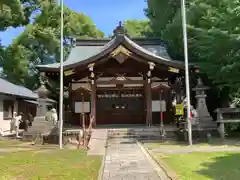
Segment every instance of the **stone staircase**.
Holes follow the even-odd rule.
[[[124,128],[108,129],[108,139],[126,139],[133,138],[139,140],[157,140],[161,139],[160,127],[144,127],[140,128]],[[175,139],[176,137],[176,130],[174,129],[170,129],[166,128],[165,131],[166,131],[166,135],[164,139]]]

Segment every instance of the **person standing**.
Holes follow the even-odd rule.
[[[14,118],[15,124],[16,138],[17,138],[21,137],[19,135],[19,126],[22,121],[22,114],[21,112],[18,116],[16,112],[14,112]]]
[[[51,111],[51,119],[54,126],[56,126],[58,122],[58,117],[57,112],[55,108],[52,108]]]
[[[34,119],[32,114],[30,113],[28,113],[29,125],[30,126],[32,126],[32,123]]]

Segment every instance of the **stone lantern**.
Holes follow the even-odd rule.
[[[41,86],[37,89],[38,98],[41,99],[46,99],[49,92],[48,91],[43,82],[41,82]]]
[[[200,78],[198,78],[198,81],[196,87],[192,89],[196,92],[196,97],[195,95],[197,102],[196,111],[197,111],[199,119],[199,124],[200,128],[206,129],[207,128],[217,128],[217,125],[213,120],[209,113],[206,103],[206,96],[207,98],[206,91],[210,88],[207,86],[205,86]]]
[[[40,80],[41,86],[37,89],[36,93],[37,91],[38,97],[38,101],[37,116],[45,116],[45,115],[47,112],[48,111],[47,106],[47,96],[49,92],[45,86],[43,81]]]

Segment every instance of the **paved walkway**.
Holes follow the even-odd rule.
[[[106,156],[103,173],[103,180],[160,180],[160,179],[152,164],[150,163],[144,154],[138,146],[136,142],[136,141],[128,139],[110,139],[108,142],[108,146]]]
[[[89,144],[89,148],[90,148],[88,152],[88,155],[102,155],[102,157],[105,153],[105,147],[107,139],[108,134],[108,130],[106,129],[94,129],[92,133],[91,138]]]

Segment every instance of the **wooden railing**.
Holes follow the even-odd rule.
[[[219,108],[214,111],[217,113],[217,122],[220,124],[218,129],[221,137],[224,138],[225,138],[225,125],[223,124],[228,123],[239,123],[240,121],[240,108]]]

